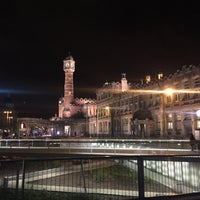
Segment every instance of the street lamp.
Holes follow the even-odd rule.
[[[197,110],[196,112],[196,116],[199,117],[200,117],[200,110]]]
[[[110,117],[110,127],[109,125],[110,136],[113,137],[114,135],[114,125],[113,112],[113,108],[109,106],[107,106],[105,107],[106,115],[106,116]]]
[[[106,106],[105,108],[106,112],[106,116],[110,117],[110,128],[109,126],[110,136],[113,137],[114,135],[114,115],[113,117],[114,108],[110,106]]]
[[[9,119],[10,116],[8,115],[13,113],[11,112],[13,111],[4,111],[4,114],[6,114],[6,119]]]
[[[6,128],[9,133],[11,130],[11,121],[13,118],[12,114],[11,116],[12,112],[12,111],[5,110],[3,113],[6,115],[5,126],[5,130]]]
[[[173,89],[169,88],[168,88],[164,90],[164,94],[169,95],[167,96],[171,96],[173,93]]]
[[[98,122],[99,114],[99,108],[97,106],[96,111],[96,121],[95,125],[96,131],[96,138],[98,136],[99,130],[98,131],[99,127],[98,125],[99,121]]]

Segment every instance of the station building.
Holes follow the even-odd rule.
[[[157,75],[157,78],[152,79],[151,75],[147,75],[142,82],[129,83],[125,73],[123,73],[119,82],[105,82],[102,87],[96,89],[96,99],[78,98],[74,98],[74,87],[73,78],[75,70],[75,61],[70,54],[63,62],[63,68],[65,75],[64,92],[64,96],[59,99],[58,106],[58,117],[52,119],[52,121],[63,121],[63,129],[64,135],[71,135],[83,133],[90,136],[117,137],[127,136],[131,137],[146,138],[152,137],[181,138],[189,137],[192,132],[198,137],[200,126],[200,118],[197,111],[200,110],[200,66],[184,66],[172,74],[165,76],[161,73]]]
[[[50,119],[51,128],[55,133],[59,132],[62,136],[79,136],[102,137],[110,137],[119,138],[123,137],[136,138],[188,138],[192,132],[199,139],[200,125],[200,66],[191,65],[182,67],[173,74],[165,76],[162,73],[158,74],[156,78],[152,79],[151,75],[147,75],[144,80],[139,82],[129,83],[127,77],[126,73],[121,74],[121,80],[118,82],[105,82],[101,87],[96,90],[96,99],[80,98],[74,97],[74,85],[73,78],[75,70],[75,61],[71,55],[63,59],[63,69],[65,74],[64,87],[64,95],[59,99],[58,106],[58,115]],[[55,131],[55,129],[60,131]]]

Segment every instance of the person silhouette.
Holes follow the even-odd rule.
[[[195,143],[195,138],[193,134],[191,132],[190,139],[191,150],[194,151]]]

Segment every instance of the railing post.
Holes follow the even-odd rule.
[[[25,178],[25,160],[23,160],[22,163],[22,199],[24,199],[24,192]]]
[[[139,196],[139,200],[143,200],[144,198],[144,168],[143,157],[139,156],[137,159],[138,169],[138,188]]]
[[[68,150],[69,154],[71,152],[70,149],[71,147],[70,143],[71,145],[70,141],[68,144],[69,144]]]
[[[90,144],[90,153],[94,152],[93,151],[92,144],[91,140],[89,144]]]
[[[19,167],[20,169],[20,164],[18,161],[16,164],[16,171],[17,169],[16,174],[16,186],[15,191],[16,195],[16,199],[18,199],[18,195],[19,185],[19,175],[20,171]]]
[[[81,158],[81,173],[83,180],[84,187],[85,193],[87,193],[86,182],[85,181],[85,177],[83,165],[83,160]]]

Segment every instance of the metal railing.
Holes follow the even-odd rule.
[[[22,200],[27,199],[31,200],[60,199],[86,199],[103,200],[107,199],[111,200],[136,199],[160,198],[165,199],[166,197],[175,199],[189,195],[200,195],[200,176],[199,172],[200,162],[200,156],[194,152],[194,155],[186,156],[159,155],[153,156],[103,156],[105,157],[91,156],[85,157],[84,155],[68,156],[61,158],[52,157],[50,160],[44,157],[32,158],[2,158],[0,161],[0,195],[2,199],[15,199]]]
[[[9,147],[7,148],[18,147],[23,147],[27,148],[34,147],[45,147],[52,148],[50,147],[69,148],[78,148],[76,147],[89,148],[91,149],[96,148],[117,148],[115,149],[124,148],[128,149],[133,148],[139,148],[143,149],[147,148],[158,149],[156,148],[169,149],[190,149],[189,140],[177,140],[171,139],[173,140],[165,139],[87,139],[52,139],[46,138],[48,139],[4,139],[0,140],[0,148]]]
[[[33,154],[37,156],[39,154],[45,154],[51,156],[58,156],[58,154],[72,154],[97,155],[133,155],[158,155],[175,154],[173,155],[191,154],[191,148],[189,140],[143,140],[136,140],[108,139],[28,139],[16,140],[8,139],[6,140],[0,140],[0,154],[7,156],[8,154],[12,156],[18,154],[22,156]]]

